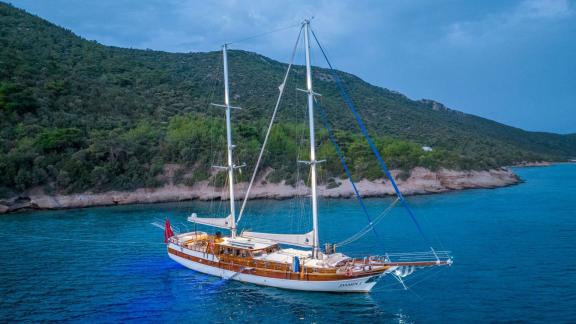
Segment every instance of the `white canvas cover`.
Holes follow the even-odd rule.
[[[228,216],[224,218],[220,217],[221,218],[208,218],[198,217],[196,213],[192,213],[192,215],[188,217],[187,221],[203,225],[206,225],[220,228],[227,229],[231,228],[232,224],[232,219],[231,215]]]
[[[240,236],[247,238],[255,238],[272,240],[281,243],[288,244],[296,246],[305,247],[313,247],[313,231],[303,234],[284,234],[264,233],[258,232],[244,231]]]

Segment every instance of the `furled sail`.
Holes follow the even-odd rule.
[[[221,218],[204,218],[198,217],[196,213],[192,213],[191,216],[189,216],[187,220],[194,223],[198,224],[211,226],[220,228],[227,229],[231,228],[233,223],[232,218],[232,216],[230,215],[224,218],[220,217]]]
[[[264,233],[258,232],[244,231],[240,236],[247,238],[256,238],[273,240],[277,242],[296,246],[305,247],[313,247],[313,231],[303,234],[284,234]]]

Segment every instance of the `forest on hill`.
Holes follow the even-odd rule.
[[[169,181],[188,185],[201,180],[209,180],[221,186],[225,178],[210,167],[224,162],[225,141],[223,111],[209,103],[221,103],[223,97],[221,53],[172,53],[111,47],[83,39],[69,31],[0,1],[0,197],[6,197],[39,186],[48,192],[71,192],[117,190],[162,186]],[[526,131],[447,108],[431,100],[412,100],[399,93],[371,85],[350,74],[338,71],[390,168],[408,171],[416,166],[467,170],[495,168],[523,161],[565,160],[576,157],[576,136]],[[250,173],[261,145],[286,65],[254,53],[234,49],[229,54],[232,102],[244,108],[233,112],[234,137],[237,163],[245,162],[248,169],[238,175],[245,178]],[[307,156],[305,95],[295,89],[304,87],[304,69],[297,65],[287,85],[287,91],[265,156],[263,170],[270,172],[265,181],[294,183],[300,179],[306,179],[306,168],[295,163]],[[339,144],[356,179],[376,179],[382,177],[377,164],[339,94],[333,78],[327,69],[314,68],[315,90],[322,94],[321,101]],[[320,166],[321,181],[328,182],[344,173],[327,132],[318,119],[318,157],[328,161]],[[183,166],[170,180],[165,176],[167,164]],[[422,146],[432,146],[432,152],[422,151]]]

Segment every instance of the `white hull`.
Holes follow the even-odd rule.
[[[199,272],[228,279],[260,285],[286,289],[307,291],[328,292],[369,292],[384,274],[379,274],[374,276],[334,281],[312,281],[294,280],[271,278],[236,272],[215,267],[191,261],[169,253],[171,259],[188,268]]]

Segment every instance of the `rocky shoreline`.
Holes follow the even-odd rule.
[[[98,193],[85,193],[65,195],[57,194],[48,194],[39,189],[32,190],[19,196],[6,200],[0,200],[0,214],[25,210],[59,209],[132,204],[169,202],[191,200],[228,199],[227,191],[222,188],[216,188],[209,185],[207,181],[201,181],[192,186],[176,185],[168,185],[158,188],[143,188],[132,191],[113,191]],[[440,193],[449,191],[479,188],[495,188],[509,186],[521,182],[520,178],[510,170],[505,168],[485,171],[461,171],[441,169],[437,171],[433,171],[422,168],[416,168],[411,171],[409,178],[403,180],[398,177],[399,171],[392,171],[403,194],[408,195]],[[302,184],[294,186],[283,183],[273,183],[259,182],[252,188],[251,199],[286,199],[309,194],[309,188]],[[364,180],[357,182],[357,187],[364,197],[376,197],[393,195],[394,191],[388,180],[380,179],[372,181]],[[319,196],[326,198],[350,198],[354,196],[353,188],[347,180],[339,179],[331,185],[321,185],[318,189]],[[248,183],[239,183],[237,187],[237,197],[243,197]]]
[[[523,161],[514,165],[514,167],[546,167],[550,166],[554,164],[553,162],[544,161],[540,161],[532,162]]]

